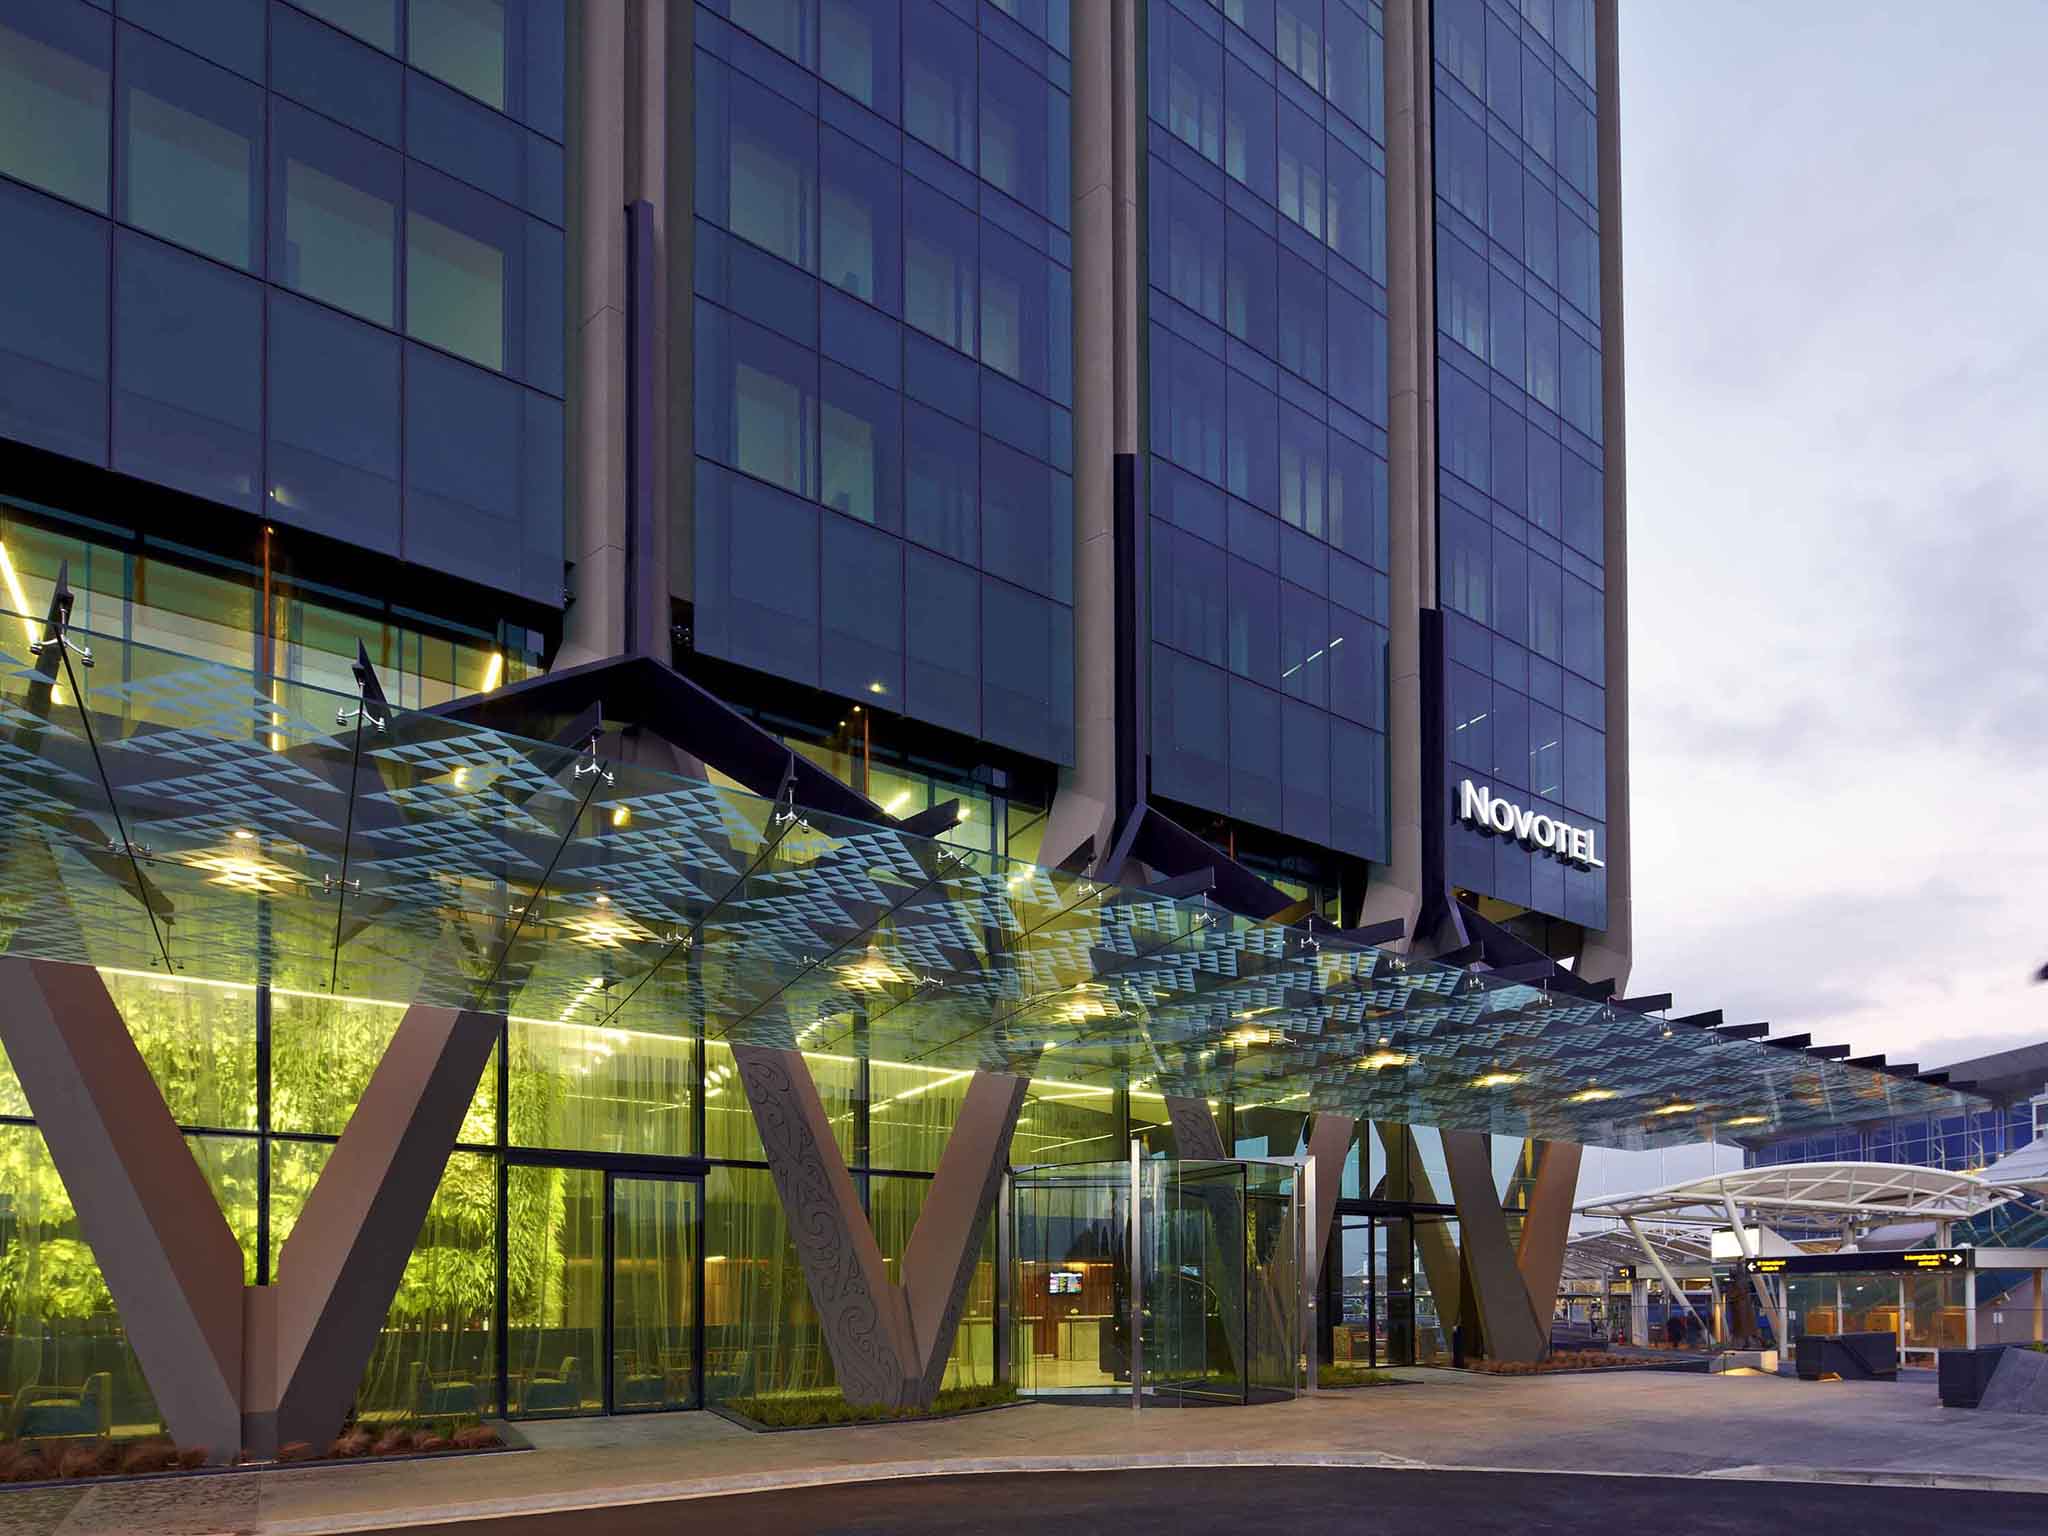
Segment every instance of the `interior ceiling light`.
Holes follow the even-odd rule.
[[[1584,1103],[1606,1101],[1617,1097],[1617,1090],[1589,1087],[1567,1096],[1567,1103]]]
[[[1730,1126],[1746,1126],[1766,1123],[1768,1116],[1761,1114],[1749,1114],[1730,1119],[1725,1123]]]
[[[1505,1071],[1492,1071],[1473,1079],[1473,1086],[1488,1089],[1503,1087],[1518,1083],[1523,1080],[1524,1074]]]
[[[191,866],[207,872],[208,883],[239,891],[269,893],[285,885],[292,878],[289,870],[250,854],[235,852],[197,855],[189,860]]]
[[[843,985],[862,991],[877,991],[890,984],[899,982],[904,979],[897,969],[884,958],[872,942],[860,959],[834,969]]]
[[[1404,1067],[1410,1063],[1410,1058],[1403,1053],[1385,1050],[1381,1050],[1368,1055],[1358,1062],[1358,1069],[1375,1072],[1387,1069]]]
[[[1281,1032],[1270,1028],[1248,1027],[1233,1031],[1226,1038],[1228,1044],[1241,1049],[1249,1047],[1276,1043],[1284,1038]]]
[[[1671,1116],[1694,1111],[1699,1108],[1697,1103],[1686,1101],[1681,1101],[1661,1106],[1652,1112],[1659,1116]]]

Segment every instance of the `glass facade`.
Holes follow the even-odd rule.
[[[1605,847],[1604,513],[1597,116],[1591,0],[1435,0],[1433,7],[1439,599],[1445,618],[1449,790],[1468,776],[1532,810],[1594,831],[1596,849]],[[1606,922],[1606,875],[1455,821],[1447,804],[1449,876],[1455,885],[1598,929]]]
[[[1973,1112],[1897,1119],[1874,1125],[1840,1127],[1745,1147],[1744,1165],[1752,1167],[1801,1162],[1854,1161],[1910,1164],[1977,1173],[2035,1139],[2033,1105],[2022,1103]]]
[[[0,435],[557,609],[563,604],[564,430],[564,0],[409,0],[401,33],[398,0],[92,5],[83,0],[3,0],[0,10],[0,310]]]
[[[700,652],[1058,764],[1073,761],[1072,328],[1069,65],[1066,0],[997,7],[950,0],[720,0],[694,9],[694,644]]]
[[[1386,642],[1388,626],[1386,176],[1382,8],[1367,0],[1152,0],[1146,13],[1147,127],[1145,223],[1149,453],[1145,463],[1151,626],[1151,784],[1158,794],[1320,847],[1383,861],[1387,856]]]

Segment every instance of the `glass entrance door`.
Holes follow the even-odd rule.
[[[610,1408],[617,1413],[694,1407],[700,1400],[697,1279],[702,1185],[693,1178],[610,1176],[609,1181]]]

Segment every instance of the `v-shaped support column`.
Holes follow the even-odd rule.
[[[794,1050],[734,1044],[735,1059],[843,1393],[850,1403],[896,1407],[928,1405],[937,1394],[1029,1080],[1023,1077],[975,1072],[904,1255],[902,1284],[891,1282],[802,1053]]]
[[[172,1436],[223,1458],[244,1447],[268,1455],[283,1441],[325,1442],[341,1427],[498,1031],[492,1016],[420,1007],[409,1008],[280,1255],[277,1283],[245,1288],[241,1250],[98,972],[87,965],[0,958],[0,1035]]]
[[[1486,1137],[1479,1132],[1442,1130],[1441,1137],[1459,1219],[1464,1270],[1472,1289],[1487,1358],[1501,1361],[1536,1362],[1547,1354],[1549,1307],[1547,1298],[1541,1325],[1508,1234],[1506,1218],[1494,1179]],[[1473,1339],[1471,1329],[1467,1329],[1468,1348]]]

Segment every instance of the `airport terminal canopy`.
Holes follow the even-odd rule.
[[[1973,1101],[1949,1087],[1462,969],[978,851],[696,779],[607,760],[602,740],[552,744],[387,704],[373,683],[362,698],[78,631],[54,640],[48,621],[20,620],[0,647],[0,942],[8,953],[190,978],[471,1008],[595,1031],[626,1028],[971,1070],[1051,1072],[1064,1082],[1205,1096],[1408,1123],[1635,1148],[1952,1110]]]
[[[1852,1231],[1895,1221],[1965,1221],[2020,1196],[2020,1188],[1967,1173],[1907,1164],[1840,1162],[1779,1165],[1708,1175],[1637,1194],[1603,1197],[1577,1206],[1578,1214],[1622,1220],[1728,1226],[1730,1205],[1766,1224],[1774,1216],[1796,1217],[1801,1226]]]
[[[1644,1256],[1644,1245],[1649,1246],[1654,1262],[1661,1262],[1669,1272],[1711,1268],[1713,1261],[1710,1239],[1696,1231],[1683,1229],[1645,1228],[1641,1242],[1623,1230],[1608,1230],[1577,1234],[1567,1241],[1562,1274],[1565,1280],[1586,1283],[1607,1283],[1619,1267],[1638,1264]]]

